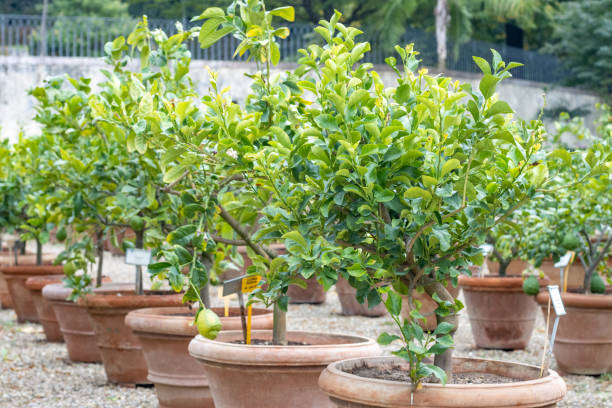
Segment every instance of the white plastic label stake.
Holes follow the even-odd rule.
[[[556,315],[559,316],[565,315],[566,313],[562,299],[560,293],[558,285],[548,285],[548,289]]]
[[[482,251],[484,256],[487,257],[493,252],[494,247],[490,244],[484,244],[480,246],[481,251]]]
[[[554,264],[554,267],[559,268],[565,268],[570,263],[573,253],[570,251],[560,258],[558,262]]]
[[[151,250],[140,249],[136,248],[128,248],[126,251],[125,263],[127,264],[141,266],[148,266],[151,261]]]

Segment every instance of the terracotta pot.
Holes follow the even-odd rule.
[[[289,285],[287,293],[289,297],[289,303],[296,304],[323,304],[326,298],[326,293],[323,286],[317,281],[316,277],[312,277],[306,280],[307,288],[302,288],[296,285]]]
[[[522,289],[523,281],[522,277],[510,277],[488,276],[481,278],[463,276],[459,276],[459,285],[463,289],[466,307],[476,345],[482,348],[505,349],[522,349],[527,347],[534,328],[537,311],[537,305],[533,297],[524,293]]]
[[[66,299],[71,295],[72,290],[63,286],[63,283],[46,285],[42,291],[42,295],[52,307],[57,319],[67,350],[69,359],[74,362],[81,362],[96,363],[101,362],[101,357],[99,349],[97,345],[93,326],[84,307],[72,301]]]
[[[584,269],[580,261],[575,261],[570,266],[567,284],[567,289],[570,290],[582,289],[584,286],[584,278],[585,274]],[[562,284],[560,280],[560,269],[554,267],[554,263],[552,259],[548,259],[543,261],[540,268],[549,279],[551,285],[558,285],[561,287]]]
[[[18,266],[2,266],[0,268],[6,280],[9,291],[17,317],[17,321],[21,323],[27,321],[37,323],[39,322],[31,291],[26,287],[25,282],[28,278],[35,276],[61,274],[63,273],[63,266],[41,265],[20,265]]]
[[[13,302],[10,295],[6,281],[2,272],[0,270],[0,307],[7,309],[13,308]],[[6,250],[0,251],[0,266],[9,266],[14,265],[14,258],[13,253]],[[18,255],[18,264],[35,264],[36,260],[35,254]],[[43,264],[50,264],[55,260],[55,255],[51,254],[43,254]]]
[[[359,303],[356,298],[356,289],[351,286],[347,280],[339,276],[335,286],[341,306],[341,312],[343,315],[352,316],[359,315],[369,317],[377,317],[385,315],[387,312],[385,305],[381,303],[369,309],[367,300],[362,304]]]
[[[362,337],[302,332],[287,332],[287,341],[305,343],[310,345],[277,346],[269,345],[248,345],[233,343],[242,339],[242,331],[222,331],[216,340],[210,340],[198,335],[190,342],[189,353],[204,365],[216,408],[235,408],[239,407],[260,408],[308,408],[328,406],[328,398],[317,386],[319,375],[328,364],[339,359],[348,358],[377,356],[381,351],[374,341]],[[253,331],[252,339],[270,341],[272,337],[272,331]]]
[[[567,314],[560,317],[559,324],[553,350],[559,369],[568,373],[576,374],[597,375],[612,371],[612,295],[602,295],[567,293],[562,293],[562,298]],[[549,295],[547,291],[541,291],[536,298],[545,314],[547,313]],[[551,306],[550,327],[551,332],[555,316],[554,310]]]
[[[418,321],[419,325],[426,331],[434,331],[436,328],[438,323],[434,311],[438,308],[438,304],[425,292],[419,293],[415,290],[412,295],[414,300],[418,300],[421,304],[420,313],[426,316],[426,322]],[[411,309],[409,305],[409,301],[408,296],[402,296],[403,301],[401,315],[403,319],[409,319],[409,316]],[[445,287],[454,298],[457,298],[459,294],[459,287],[453,287],[449,281]]]
[[[388,367],[392,365],[407,367],[406,361],[395,357],[375,357],[373,358],[361,358],[336,362],[327,367],[319,379],[319,386],[328,394],[333,407],[352,408],[368,408],[372,407],[399,408],[427,407],[432,408],[525,407],[555,407],[564,397],[567,391],[565,382],[555,371],[549,371],[547,376],[539,378],[540,367],[522,364],[472,358],[453,358],[453,373],[489,373],[513,378],[521,381],[506,383],[480,384],[423,384],[423,389],[413,392],[408,382],[366,378],[344,372],[366,364],[371,367]]]
[[[108,381],[112,383],[125,384],[149,384],[147,377],[147,367],[139,340],[125,323],[125,316],[133,310],[152,307],[164,307],[181,306],[183,295],[170,292],[154,292],[146,291],[144,295],[134,295],[134,283],[124,284],[112,283],[95,289],[93,294],[85,295],[79,299],[79,303],[85,307],[93,324],[97,342],[102,358]]]
[[[42,324],[47,341],[52,342],[63,342],[64,340],[54,310],[49,303],[47,299],[42,296],[42,290],[47,285],[61,283],[65,276],[62,274],[60,275],[53,275],[39,276],[28,278],[25,283],[26,286],[30,291],[40,323]]]
[[[126,323],[138,337],[144,353],[148,369],[148,380],[155,384],[160,408],[215,408],[204,369],[188,352],[189,342],[198,334],[196,326],[192,324],[195,311],[184,307],[169,307],[167,308],[158,308],[140,309],[130,312],[125,319]],[[240,308],[230,308],[228,317],[224,317],[224,308],[212,308],[220,317],[224,330],[242,330]],[[272,328],[272,312],[265,309],[253,308],[252,328],[256,330]]]

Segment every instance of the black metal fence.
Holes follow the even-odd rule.
[[[41,40],[41,17],[37,16],[0,14],[0,55],[14,55],[37,56],[42,54],[57,57],[100,57],[104,55],[104,44],[118,36],[129,34],[137,20],[89,17],[48,17],[46,25],[46,45]],[[477,41],[470,41],[455,48],[449,42],[449,54],[446,65],[448,69],[466,72],[480,72],[472,60],[472,56],[480,56],[490,61],[492,48],[496,49],[505,61],[522,62],[525,66],[513,70],[513,77],[542,82],[560,82],[567,77],[567,73],[558,59],[553,56],[511,47],[501,44],[494,44]],[[290,24],[291,35],[280,42],[281,54],[285,61],[295,61],[298,55],[297,50],[304,47],[317,37],[312,34],[312,26],[307,24]],[[226,36],[210,48],[202,50],[195,40],[188,44],[194,59],[211,60],[220,60],[245,59],[247,56],[233,58],[233,54],[239,40]],[[408,28],[403,38],[403,43],[415,43],[415,47],[419,52],[425,66],[437,66],[436,42],[433,34],[425,31]],[[384,58],[394,53],[377,45],[376,39],[370,39],[372,50],[365,58],[372,63],[384,63]],[[169,33],[176,32],[176,21],[150,19],[149,23],[151,27],[158,27]],[[45,53],[41,48],[46,46]]]

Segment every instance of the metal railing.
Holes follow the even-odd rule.
[[[48,17],[46,27],[46,49],[42,53],[41,28],[41,16],[0,14],[0,55],[18,55],[37,56],[42,54],[55,57],[100,57],[104,55],[104,44],[120,35],[127,35],[133,28],[137,21],[133,19],[123,19],[88,17]],[[480,72],[471,57],[478,56],[491,60],[490,48],[496,49],[505,61],[521,62],[525,65],[512,71],[514,77],[539,82],[560,82],[567,78],[568,74],[557,57],[498,44],[475,41],[469,41],[458,46],[457,51],[449,41],[449,54],[446,65],[448,69],[466,72]],[[233,54],[239,42],[235,37],[227,36],[209,48],[202,50],[195,40],[188,43],[193,59],[210,60],[245,60],[246,56],[233,58]],[[298,56],[298,50],[305,47],[317,37],[313,35],[312,26],[308,24],[290,24],[291,34],[288,38],[280,41],[281,54],[284,61],[295,61]],[[403,43],[414,43],[424,66],[437,66],[436,42],[433,34],[420,30],[408,28],[402,39]],[[372,51],[366,55],[366,60],[375,63],[384,63],[384,59],[395,52],[377,46],[377,39],[370,39]],[[161,28],[168,33],[176,32],[176,22],[172,20],[149,19],[150,27]],[[189,25],[187,22],[183,22],[186,29]]]

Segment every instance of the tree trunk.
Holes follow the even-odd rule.
[[[203,286],[200,290],[200,296],[204,304],[204,307],[209,308],[211,303],[210,299],[209,286],[209,282],[208,280],[204,287]]]
[[[498,272],[499,276],[506,276],[507,271],[508,267],[511,262],[511,260],[499,260],[499,270]]]
[[[447,376],[447,382],[451,384],[452,376],[452,359],[453,349],[450,348],[441,354],[437,354],[434,359],[434,365],[444,370]],[[424,288],[427,294],[431,296],[435,293],[444,301],[449,301],[454,303],[455,299],[453,297],[441,283],[434,280],[432,280],[425,284]],[[458,326],[458,317],[455,313],[451,313],[446,316],[437,316],[438,324],[443,322],[450,323],[454,327],[449,333],[453,338]],[[441,333],[439,337],[443,336]]]
[[[143,284],[143,280],[142,269],[140,265],[137,265],[136,268],[135,287],[136,295],[144,295]],[[144,230],[138,230],[140,231],[135,231],[136,235],[136,240],[135,244],[138,249],[144,249]]]
[[[274,345],[287,345],[286,334],[286,312],[282,311],[277,304],[274,304],[273,315],[273,339],[272,341]]]
[[[39,239],[37,237],[36,240],[36,264],[38,265],[42,265],[42,245]]]
[[[438,0],[434,10],[435,20],[435,28],[437,47],[438,67],[441,71],[446,69],[447,47],[447,33],[451,18],[449,13],[448,0]]]
[[[45,58],[47,50],[47,37],[46,32],[47,20],[48,0],[43,0],[42,14],[41,19],[41,26],[40,30],[41,34],[41,43],[40,56]]]
[[[100,287],[102,284],[103,267],[104,247],[104,229],[100,229],[96,235],[97,243],[96,241],[97,249],[97,256],[98,260],[96,280],[96,287]]]

